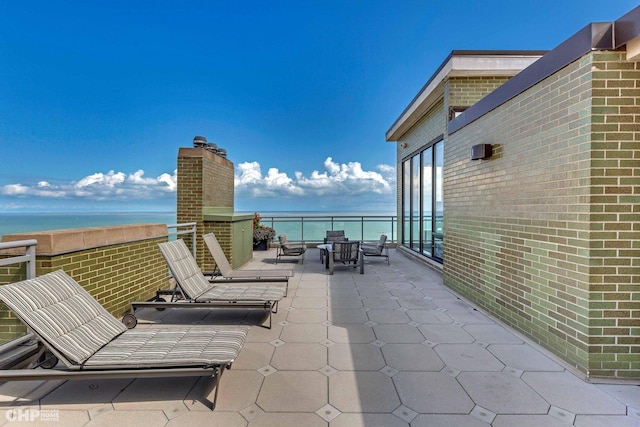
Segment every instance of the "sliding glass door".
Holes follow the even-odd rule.
[[[403,172],[402,187],[403,195],[402,199],[403,205],[403,234],[402,244],[407,247],[428,257],[441,262],[443,257],[443,177],[444,155],[444,142],[440,140],[426,146],[420,151],[405,159],[402,164]]]

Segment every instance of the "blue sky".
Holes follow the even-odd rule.
[[[552,49],[590,22],[615,20],[638,5],[637,1],[565,0],[527,2],[515,0],[454,1],[422,0],[215,1],[113,0],[55,1],[0,1],[0,212],[137,211],[175,211],[175,176],[178,148],[191,146],[194,135],[203,135],[226,150],[236,169],[236,211],[311,210],[395,210],[395,143],[385,142],[385,132],[452,50],[483,49]]]

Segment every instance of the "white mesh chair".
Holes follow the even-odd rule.
[[[215,406],[219,380],[224,368],[231,365],[243,347],[248,331],[248,327],[232,326],[154,326],[129,330],[108,312],[83,288],[61,269],[39,277],[11,284],[0,286],[0,298],[18,318],[22,320],[37,338],[41,344],[53,354],[54,362],[47,364],[53,369],[20,369],[0,371],[0,381],[23,380],[44,380],[136,377],[213,376],[216,390],[212,406]]]
[[[388,247],[386,243],[387,237],[386,235],[382,234],[379,241],[375,244],[361,243],[362,254],[367,257],[385,257],[388,265],[389,265],[389,251]]]
[[[234,281],[210,282],[204,275],[183,240],[179,239],[159,244],[159,248],[177,284],[173,290],[162,290],[157,292],[156,297],[148,301],[132,303],[131,313],[126,314],[123,318],[123,322],[129,326],[137,323],[135,316],[135,309],[139,307],[175,308],[262,308],[268,312],[269,323],[267,327],[271,328],[271,314],[277,311],[277,304],[286,294],[286,284],[282,283],[257,282],[253,283]],[[161,295],[171,295],[170,300],[166,301]]]

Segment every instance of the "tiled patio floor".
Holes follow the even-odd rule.
[[[295,267],[296,274],[290,283],[289,296],[281,302],[271,330],[256,325],[251,328],[247,342],[235,364],[222,376],[217,408],[212,412],[203,404],[209,379],[123,379],[119,380],[10,383],[0,386],[0,396],[5,416],[0,415],[0,425],[97,426],[328,426],[334,427],[381,426],[640,426],[640,387],[636,385],[600,385],[586,383],[525,340],[455,296],[442,285],[442,275],[393,251],[390,267],[381,259],[367,259],[364,276],[352,268],[339,267],[331,277],[320,263],[317,250],[310,249],[303,265],[291,261],[273,266],[275,251],[255,252],[256,259],[246,268]],[[140,322],[151,321],[210,324],[243,322],[255,325],[262,313],[243,310],[169,310],[146,310],[138,312]]]

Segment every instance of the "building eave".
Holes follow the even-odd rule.
[[[397,141],[430,110],[437,101],[444,96],[444,84],[449,77],[505,76],[513,76],[540,58],[547,51],[453,51],[449,55],[389,129],[386,134],[386,141]]]

